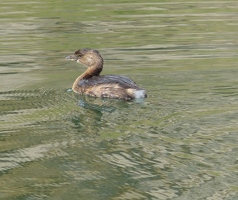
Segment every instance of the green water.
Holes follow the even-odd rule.
[[[133,1],[98,1],[92,0],[86,1],[27,0],[23,1],[9,0],[1,0],[0,5],[0,154],[0,199],[9,200],[61,199],[132,200],[138,199],[167,200],[238,200],[238,136],[238,67],[238,2],[229,0],[224,1],[200,0],[178,2],[169,0]],[[88,98],[68,91],[76,77],[84,71],[85,67],[73,62],[65,61],[65,57],[80,48],[86,47],[98,49],[104,58],[105,62],[103,74],[119,74],[129,76],[141,87],[147,89],[148,97],[144,102],[127,102],[116,100]]]

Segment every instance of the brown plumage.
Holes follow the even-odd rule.
[[[103,68],[103,59],[97,50],[89,49],[80,49],[82,50],[77,50],[74,54],[66,57],[67,60],[73,60],[79,63],[83,64],[87,66],[87,70],[76,79],[73,85],[72,90],[77,93],[84,94],[96,97],[102,97],[122,99],[129,100],[136,98],[145,98],[147,95],[145,91],[137,86],[135,82],[128,78],[124,76],[118,75],[99,75]]]

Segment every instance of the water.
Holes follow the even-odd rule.
[[[222,200],[231,200],[238,199],[237,149],[238,89],[237,84],[238,71],[237,66],[238,16],[237,11],[238,5],[237,1],[206,1],[202,0],[177,2],[171,1],[113,1],[101,2],[92,0],[87,2],[71,1],[41,1],[27,0],[20,2],[13,0],[2,0],[0,4],[0,42],[0,174],[0,199],[22,199],[26,200],[37,199],[111,199],[116,200],[125,199]],[[83,72],[84,67],[72,62],[68,62],[63,59],[79,48],[90,47],[99,50],[105,60],[104,74],[119,74],[129,76],[147,90],[148,98],[143,102],[127,102],[115,100],[84,97],[68,91],[76,77]]]

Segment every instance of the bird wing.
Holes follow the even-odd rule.
[[[112,84],[112,85],[116,84],[120,86],[125,89],[130,88],[138,88],[138,87],[135,82],[128,78],[124,76],[118,75],[106,75],[104,76],[94,76],[88,79],[84,79],[79,82],[79,86],[82,87],[92,87],[92,86],[105,84],[108,85]]]

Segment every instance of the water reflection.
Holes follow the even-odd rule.
[[[92,104],[92,100],[96,100],[95,99],[87,97],[84,97],[78,101],[78,105],[84,108],[99,112],[107,112],[111,113],[117,109],[113,104],[112,106],[112,103],[110,107],[110,102],[109,101],[109,105],[107,101],[108,100],[103,99],[102,100],[101,98],[99,103],[97,98],[97,102],[93,101],[93,102]]]

